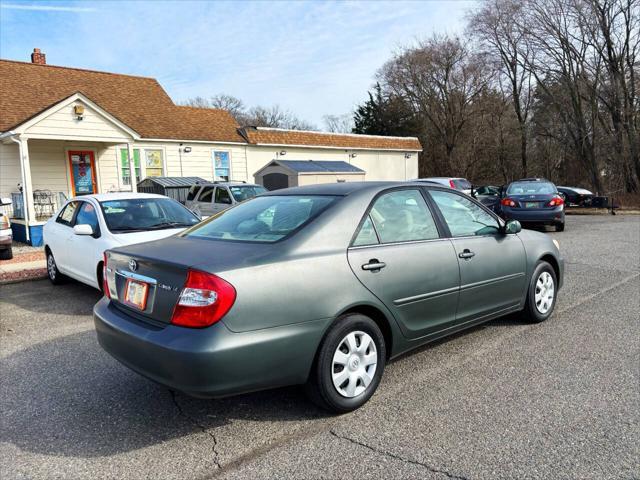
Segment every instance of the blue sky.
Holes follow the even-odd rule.
[[[463,33],[465,13],[475,5],[474,1],[350,2],[295,1],[291,2],[249,1],[187,2],[149,1],[85,2],[26,2],[1,0],[0,5],[0,54],[1,58],[28,61],[33,48],[38,47],[47,54],[47,63],[155,77],[176,102],[192,97],[226,93],[239,97],[249,105],[267,105],[278,104],[321,128],[323,115],[347,113],[365,98],[377,70],[397,49],[438,32]]]

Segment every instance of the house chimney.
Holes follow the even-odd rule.
[[[31,55],[31,62],[34,64],[46,65],[46,55],[38,48],[34,48],[33,52]]]

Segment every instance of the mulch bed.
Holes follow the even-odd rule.
[[[18,253],[14,253],[14,257],[10,260],[0,260],[0,264],[4,265],[25,262],[30,262],[40,260],[45,260],[45,255],[43,251],[36,251],[38,252]]]
[[[8,272],[0,274],[0,284],[13,283],[19,282],[27,280],[32,280],[39,279],[47,277],[47,268],[40,268],[36,269],[25,270],[13,272]]]

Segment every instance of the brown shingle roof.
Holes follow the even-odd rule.
[[[247,127],[242,129],[244,135],[251,144],[258,144],[300,146],[327,146],[352,149],[397,150],[404,151],[421,151],[422,147],[417,137],[392,137],[368,135],[344,134],[290,130],[261,127]]]
[[[229,113],[223,110],[204,109],[176,106],[171,99],[155,79],[87,70],[4,60],[0,60],[0,132],[10,130],[46,109],[78,92],[84,95],[145,138],[188,140],[203,140],[225,142],[245,142],[237,130],[238,124]]]

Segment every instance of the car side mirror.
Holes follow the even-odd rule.
[[[94,234],[93,227],[92,229],[91,225],[85,224],[81,224],[73,226],[73,231],[75,235],[86,235],[90,236]]]
[[[515,234],[521,232],[522,228],[522,227],[519,221],[515,220],[508,220],[505,224],[502,229],[504,234]]]
[[[1,198],[0,199],[0,206],[5,206],[13,204],[11,198],[5,197]]]

